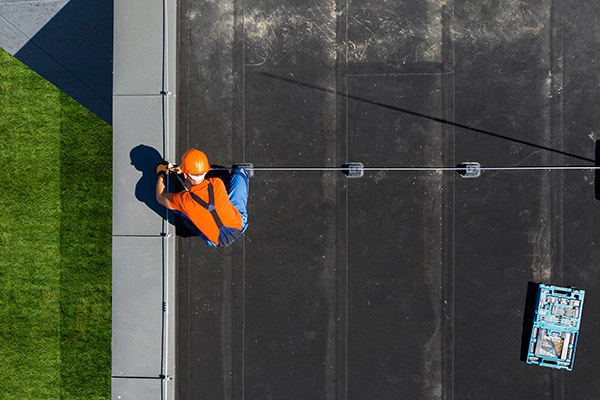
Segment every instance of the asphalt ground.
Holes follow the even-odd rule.
[[[595,221],[600,211],[594,171],[486,171],[477,179],[463,179],[455,172],[367,171],[363,178],[349,179],[337,171],[257,171],[250,182],[249,227],[245,235],[230,247],[211,250],[198,238],[178,228],[177,392],[180,399],[593,399],[600,391],[595,362],[600,355],[597,293],[600,227]],[[351,160],[369,167],[454,166],[464,161],[478,161],[484,166],[594,166],[600,122],[596,112],[599,82],[600,4],[592,1],[400,1],[368,0],[363,2],[239,0],[214,2],[183,0],[179,4],[178,155],[193,147],[205,150],[214,166],[250,161],[257,167],[338,167]],[[532,289],[540,282],[586,289],[586,301],[573,372],[528,365],[523,361],[523,346],[529,335]]]

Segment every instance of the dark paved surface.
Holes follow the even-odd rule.
[[[600,355],[600,344],[593,335],[597,330],[598,249],[600,204],[595,198],[594,172],[485,172],[481,178],[469,180],[452,173],[367,172],[362,179],[350,180],[334,172],[255,172],[249,202],[250,225],[245,237],[226,249],[212,250],[195,237],[178,238],[178,399],[593,399],[600,390],[595,363]],[[180,2],[179,105],[178,154],[193,146],[205,150],[214,164],[253,162],[257,167],[338,166],[347,161],[361,161],[367,166],[453,166],[468,159],[489,166],[532,165],[593,165],[595,140],[600,139],[600,120],[596,115],[600,34],[597,22],[600,7],[596,2],[508,1],[399,1],[371,0],[360,4],[322,0],[285,2],[261,0],[207,2],[186,0]],[[534,281],[586,288],[587,296],[574,372],[564,372],[527,365],[521,360],[522,330],[527,324],[527,295]]]

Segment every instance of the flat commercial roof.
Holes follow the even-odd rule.
[[[596,293],[600,287],[598,268],[600,225],[595,222],[600,213],[594,171],[515,171],[484,171],[480,178],[464,179],[454,172],[367,171],[362,179],[349,179],[337,171],[257,171],[250,182],[249,227],[244,236],[228,248],[214,250],[177,229],[177,399],[336,399],[447,398],[466,399],[587,398],[600,391],[595,362],[600,355]],[[589,0],[570,5],[562,2],[399,1],[371,0],[362,3],[325,0],[301,2],[182,0],[179,4],[177,157],[192,146],[204,150],[213,164],[225,166],[244,161],[259,167],[338,167],[349,161],[362,162],[366,167],[455,166],[464,161],[478,161],[484,166],[595,166],[595,144],[600,131],[597,57],[600,47],[596,29],[600,4]],[[574,369],[571,373],[528,365],[522,360],[532,283],[541,282],[585,288],[587,297]]]

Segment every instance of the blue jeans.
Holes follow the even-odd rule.
[[[249,189],[249,179],[248,172],[242,168],[234,168],[230,179],[227,186],[227,192],[231,203],[240,213],[242,221],[242,234],[248,227],[247,204]],[[208,239],[194,224],[186,215],[178,211],[173,211],[182,216],[185,225],[204,240],[209,247],[219,247]]]
[[[248,172],[242,168],[234,168],[232,171],[232,175],[228,184],[227,190],[229,198],[233,206],[240,212],[242,221],[242,232],[246,231],[248,218],[247,213],[247,203],[249,191],[249,179]]]

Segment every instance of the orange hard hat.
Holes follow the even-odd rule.
[[[201,175],[209,171],[211,167],[205,154],[201,151],[195,149],[191,149],[185,153],[182,158],[181,169],[183,172],[192,175]]]

